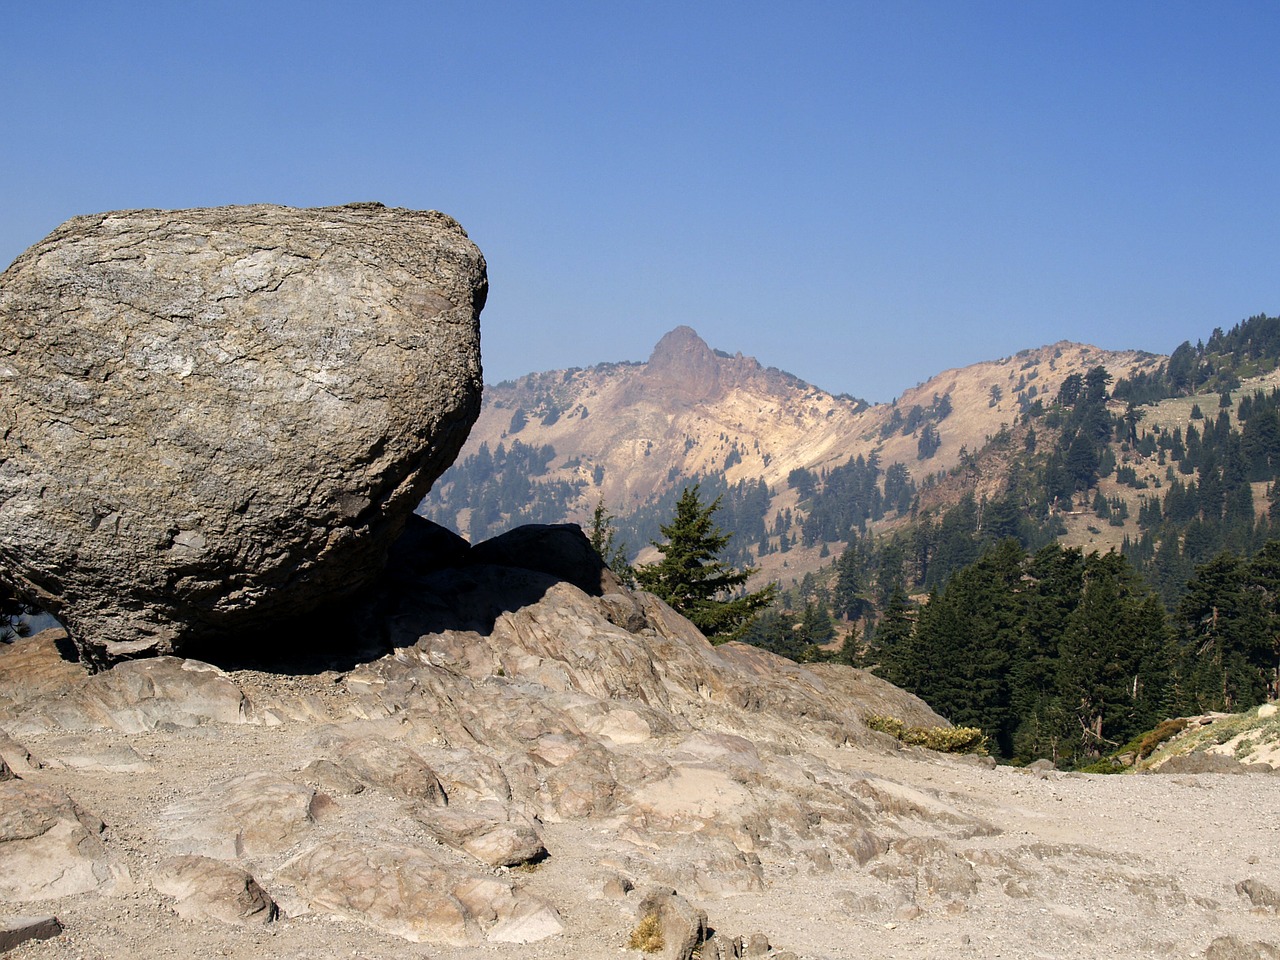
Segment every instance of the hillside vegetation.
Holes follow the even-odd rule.
[[[1043,396],[1055,396],[1063,381],[1099,365],[1125,375],[1157,370],[1163,358],[1135,351],[1115,353],[1066,342],[943,373],[907,391],[892,403],[872,405],[848,396],[834,395],[750,358],[711,349],[687,326],[664,335],[646,363],[604,363],[590,368],[538,373],[486,388],[482,413],[455,465],[437,483],[419,511],[475,541],[523,523],[573,521],[586,525],[601,498],[617,520],[619,539],[639,555],[671,516],[684,487],[698,482],[709,499],[723,495],[719,524],[735,535],[728,558],[760,567],[760,579],[787,583],[824,566],[856,531],[885,528],[908,516],[918,489],[932,477],[943,477],[1014,424]],[[831,489],[805,533],[813,503],[803,506],[806,473]],[[999,481],[988,477],[975,488],[979,497]]]
[[[468,450],[425,505],[431,516],[474,536],[515,522],[581,520],[591,504],[609,503],[621,538],[646,563],[656,555],[643,552],[689,483],[720,499],[719,525],[734,535],[725,558],[760,569],[753,584],[779,583],[779,601],[752,624],[744,639],[797,660],[835,658],[872,668],[927,700],[952,722],[983,727],[996,754],[1018,760],[1048,755],[1069,766],[1094,762],[1168,715],[1249,707],[1277,694],[1280,648],[1280,547],[1273,539],[1271,509],[1280,488],[1280,320],[1262,315],[1163,355],[1109,352],[1063,343],[940,375],[886,405],[830,395],[750,359],[712,351],[687,327],[665,336],[648,362],[535,375],[492,389]]]

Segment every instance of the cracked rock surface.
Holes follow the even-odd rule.
[[[1219,775],[1102,776],[1002,767],[901,746],[864,726],[866,713],[891,713],[925,726],[944,722],[917,699],[862,671],[834,664],[800,665],[736,643],[715,647],[656,598],[600,581],[598,571],[545,573],[546,561],[476,548],[479,562],[401,576],[356,616],[366,630],[386,634],[383,651],[357,663],[313,649],[304,657],[209,663],[158,657],[145,676],[130,662],[95,675],[64,661],[56,632],[0,646],[0,753],[15,776],[0,784],[0,916],[56,915],[62,934],[16,947],[14,960],[195,956],[474,960],[643,956],[627,946],[645,916],[655,915],[665,957],[834,960],[852,957],[944,958],[1269,957],[1280,939],[1276,842],[1280,797],[1270,778]],[[582,538],[573,527],[539,530],[529,541]]]
[[[0,574],[66,623],[82,657],[100,663],[144,653],[174,653],[227,631],[259,628],[354,591],[381,570],[388,547],[435,478],[452,462],[478,413],[481,389],[479,317],[488,288],[484,258],[459,225],[445,214],[357,204],[303,210],[265,205],[170,211],[139,210],[75,217],[19,257],[0,278]]]

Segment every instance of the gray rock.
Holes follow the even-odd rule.
[[[306,835],[317,818],[332,801],[308,787],[268,772],[256,772],[232,778],[189,798],[177,801],[162,809],[155,833],[168,841],[175,852],[198,855],[224,860],[247,857],[255,858],[283,852]]]
[[[357,919],[413,942],[468,944],[486,939],[498,942],[529,942],[562,933],[564,928],[555,911],[541,900],[517,890],[510,881],[472,875],[437,859],[421,846],[375,844],[341,839],[315,845],[283,865],[276,878],[295,886],[301,908],[319,913]]]
[[[0,729],[0,760],[10,771],[12,776],[21,778],[22,774],[40,769],[41,764],[30,753],[24,746],[11,738]]]
[[[1280,914],[1280,894],[1267,885],[1253,878],[1250,878],[1239,882],[1235,886],[1236,892],[1247,899],[1258,909]]]
[[[460,226],[444,214],[357,205],[303,210],[265,205],[177,211],[128,211],[73,218],[17,259],[0,278],[0,434],[7,444],[0,468],[0,575],[67,625],[83,658],[99,662],[147,653],[179,652],[234,631],[259,628],[351,593],[376,577],[404,523],[436,477],[453,461],[478,413],[481,387],[478,317],[487,292],[486,263]]]
[[[437,840],[455,849],[462,851],[491,866],[514,866],[539,860],[546,856],[547,851],[535,827],[529,820],[511,812],[498,802],[487,802],[465,810],[454,807],[420,807],[415,816]]]
[[[366,785],[353,775],[332,761],[322,758],[312,762],[300,771],[301,776],[329,794],[336,795],[356,795],[364,791]]]
[[[0,783],[0,901],[21,902],[88,892],[101,886],[110,876],[105,846],[100,838],[105,825],[60,791],[15,779]]]
[[[708,937],[707,916],[705,911],[695,908],[684,898],[668,887],[657,887],[648,891],[641,900],[637,909],[637,917],[642,923],[649,917],[655,917],[661,931],[662,953],[664,960],[689,960]]]
[[[50,939],[61,934],[63,928],[55,916],[41,916],[39,917],[18,917],[0,921],[0,953],[7,952],[28,941]]]
[[[634,888],[632,881],[628,878],[620,874],[613,873],[606,876],[601,887],[601,894],[605,899],[625,900],[627,896]]]
[[[1201,751],[1189,754],[1171,757],[1157,768],[1153,772],[1165,774],[1224,774],[1237,775],[1249,772],[1248,768],[1233,757],[1220,754]]]
[[[149,773],[154,767],[129,744],[124,742],[104,743],[101,737],[71,735],[47,740],[43,743],[43,749],[46,753],[46,766],[53,769],[69,769],[79,771],[135,775]]]
[[[1223,936],[1215,939],[1204,952],[1205,960],[1275,960],[1280,957],[1280,949],[1271,944],[1260,941],[1249,942],[1234,936]]]
[[[379,737],[365,737],[342,741],[337,748],[340,764],[345,771],[367,785],[383,789],[397,796],[437,805],[445,805],[446,797],[434,772],[419,755],[401,744]]]
[[[211,919],[221,923],[235,925],[271,923],[279,916],[278,905],[262,888],[251,874],[232,864],[202,856],[180,856],[163,861],[157,869],[154,885],[161,894],[175,898],[174,910],[183,918],[192,920]]]
[[[38,731],[63,730],[71,732],[114,730],[128,735],[169,727],[196,727],[208,722],[246,723],[247,705],[242,691],[218,668],[204,662],[170,657],[157,657],[144,660],[118,663],[114,668],[89,676],[66,693],[26,712],[19,729]]]

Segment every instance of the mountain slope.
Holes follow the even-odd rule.
[[[788,478],[798,468],[821,473],[858,457],[877,458],[881,469],[900,462],[917,485],[927,476],[956,467],[965,451],[976,451],[1038,397],[1054,397],[1065,378],[1103,364],[1115,378],[1155,368],[1165,358],[1135,351],[1115,352],[1064,342],[1027,351],[1011,357],[946,371],[909,390],[891,404],[872,405],[845,395],[835,395],[749,357],[711,349],[689,326],[665,334],[646,363],[605,363],[590,368],[530,374],[515,381],[486,387],[482,412],[456,465],[437,483],[422,512],[476,540],[519,522],[569,520],[586,523],[600,500],[626,524],[646,511],[655,512],[687,483],[710,477],[727,487],[764,482],[769,491],[764,520],[800,506]],[[538,451],[519,460],[529,488],[505,479],[508,495],[482,503],[475,491],[494,452]],[[810,556],[793,553],[785,562],[793,576],[818,564],[819,547]],[[632,525],[639,544],[652,537],[653,523]],[[937,449],[922,449],[922,436],[933,430]]]

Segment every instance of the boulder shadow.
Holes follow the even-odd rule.
[[[228,670],[247,669],[287,675],[312,675],[329,671],[344,672],[416,643],[421,636],[448,631],[467,631],[490,636],[499,617],[539,602],[558,583],[567,582],[596,597],[617,582],[577,524],[527,525],[473,546],[451,531],[415,515],[389,552],[386,570],[376,582],[350,597],[302,616],[184,648],[183,654]]]

